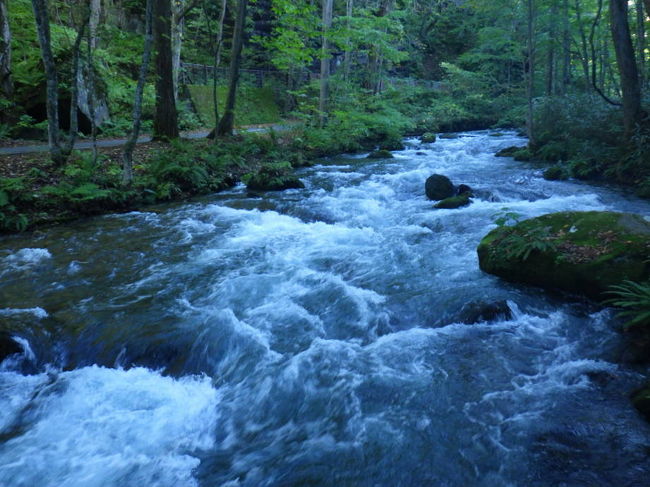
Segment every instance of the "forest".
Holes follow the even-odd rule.
[[[337,486],[568,487],[643,485],[650,474],[650,49],[650,0],[0,0],[0,486]]]

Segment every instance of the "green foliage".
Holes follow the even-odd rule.
[[[31,195],[27,190],[24,180],[21,178],[0,178],[0,231],[24,231],[27,227],[29,223],[27,216],[19,211],[19,205],[24,204],[31,202]]]
[[[511,211],[507,208],[503,208],[491,217],[493,221],[498,227],[513,226],[517,224],[521,221],[522,215],[519,213]]]
[[[300,188],[304,187],[303,183],[293,175],[293,169],[291,163],[285,161],[281,162],[271,162],[263,164],[256,173],[249,173],[242,178],[249,189],[256,190],[281,190],[293,188]]]
[[[245,125],[275,123],[281,121],[280,112],[273,89],[269,86],[259,88],[243,83],[238,90],[236,105],[236,125]],[[189,85],[188,89],[194,105],[203,124],[211,127],[215,126],[214,109],[212,86]],[[227,86],[219,86],[217,92],[217,103],[220,108],[224,107],[227,94]]]
[[[630,281],[626,281],[619,285],[612,286],[609,294],[614,296],[605,303],[623,309],[617,316],[627,319],[624,325],[627,328],[642,328],[647,331],[650,326],[650,282],[643,283]]]
[[[557,247],[548,229],[542,228],[533,228],[523,233],[512,231],[499,243],[504,247],[508,257],[523,261],[526,261],[533,252],[550,252],[555,251]]]

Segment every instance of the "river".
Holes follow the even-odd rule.
[[[523,219],[560,210],[616,210],[650,214],[650,204],[617,190],[574,182],[545,182],[538,167],[492,156],[499,148],[526,143],[514,133],[469,132],[428,145],[413,140],[390,161],[372,161],[356,155],[328,159],[298,172],[307,188],[251,199],[242,186],[188,203],[153,207],[147,211],[94,218],[0,240],[0,323],[20,340],[23,353],[10,356],[0,366],[0,485],[4,487],[371,486],[499,487],[504,486],[640,486],[650,478],[650,429],[630,404],[629,395],[649,370],[620,361],[626,352],[613,313],[578,299],[502,281],[479,271],[475,246],[506,211]],[[477,195],[470,207],[436,211],[424,195],[425,178],[437,172],[474,188]],[[463,306],[474,301],[507,301],[513,316],[471,325],[458,323]]]

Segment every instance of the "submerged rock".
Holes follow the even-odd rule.
[[[638,215],[622,213],[592,211],[588,212],[563,212],[550,214],[523,221],[512,227],[502,226],[491,231],[481,242],[477,249],[480,268],[485,272],[496,275],[510,281],[534,285],[550,289],[557,289],[597,299],[604,299],[609,288],[625,280],[644,281],[650,277],[650,223]]]
[[[454,209],[469,205],[471,202],[471,192],[464,192],[464,193],[444,199],[437,203],[433,208],[442,209]]]
[[[473,191],[471,187],[465,184],[460,184],[456,189],[456,194],[459,195],[467,194],[472,195]]]
[[[420,138],[421,142],[424,143],[432,143],[436,142],[437,138],[437,137],[435,133],[428,132],[423,134]]]
[[[456,192],[453,184],[449,178],[445,176],[437,174],[435,174],[426,179],[425,188],[426,196],[431,200],[442,200],[454,196]]]
[[[640,390],[633,394],[632,398],[632,402],[635,407],[646,419],[646,420],[650,421],[650,386]]]
[[[393,154],[388,150],[384,149],[380,149],[370,153],[367,157],[369,159],[385,159],[394,158]]]
[[[2,362],[6,357],[23,352],[21,345],[13,339],[11,335],[5,332],[0,332],[0,362]]]
[[[420,156],[424,156],[428,154],[425,152],[419,151],[415,153],[417,154],[415,155]]]
[[[500,150],[494,155],[497,157],[515,157],[516,154],[523,150],[526,150],[526,147],[516,146],[512,146]]]
[[[555,165],[545,170],[543,174],[544,179],[552,181],[555,180],[565,180],[569,178],[565,170],[559,165]]]
[[[284,163],[272,163],[263,165],[257,173],[250,176],[246,183],[248,190],[259,191],[277,191],[289,189],[297,189],[304,188],[303,182],[294,175],[291,165],[288,162]]]
[[[441,134],[439,137],[442,139],[455,139],[460,138],[460,135],[453,133],[444,133],[446,134]]]
[[[502,300],[494,302],[488,302],[480,300],[476,300],[466,304],[461,310],[458,316],[458,321],[467,324],[472,324],[495,321],[500,319],[504,320],[508,320],[512,319],[512,312],[506,301]]]

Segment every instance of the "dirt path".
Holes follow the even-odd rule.
[[[0,156],[5,155],[15,155],[32,153],[45,152],[49,150],[48,144],[35,144],[33,145],[20,145],[9,147],[0,147]],[[270,130],[281,131],[289,129],[289,125],[273,124],[246,126],[238,128],[235,132],[265,132]],[[126,143],[127,138],[120,138],[118,139],[97,139],[97,147],[102,148],[120,146]],[[209,134],[209,130],[198,130],[200,131],[182,132],[181,137],[187,139],[196,139],[205,138]],[[74,148],[78,150],[91,149],[93,145],[91,141],[81,140],[76,142]],[[137,144],[150,142],[152,140],[150,135],[145,135],[138,138]]]

